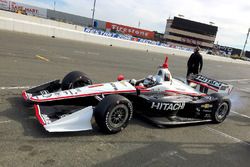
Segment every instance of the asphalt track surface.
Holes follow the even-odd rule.
[[[232,104],[232,112],[223,124],[203,124],[194,126],[167,128],[158,128],[134,118],[126,129],[120,133],[113,135],[102,134],[98,129],[86,132],[68,133],[48,133],[40,126],[34,115],[33,109],[24,105],[21,96],[21,90],[28,86],[32,86],[58,78],[63,78],[65,74],[73,70],[79,70],[85,72],[96,82],[103,82],[114,81],[117,75],[121,73],[127,78],[141,78],[154,73],[159,65],[164,61],[164,55],[160,54],[138,51],[78,42],[4,31],[0,31],[0,166],[109,166],[122,166],[126,167],[141,166],[228,166],[249,166],[250,162],[250,83],[250,65],[244,65],[205,60],[203,74],[233,84],[235,88],[231,96]],[[185,77],[187,57],[183,57],[176,55],[169,55],[169,68],[174,76]]]

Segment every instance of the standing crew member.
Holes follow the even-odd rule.
[[[203,60],[202,56],[199,52],[199,49],[201,48],[197,47],[196,47],[194,51],[194,53],[192,53],[187,63],[187,77],[186,75],[187,79],[191,73],[194,74],[199,74],[201,72],[203,65]]]

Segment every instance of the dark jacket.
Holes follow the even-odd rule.
[[[200,72],[201,72],[203,65],[203,59],[201,54],[197,51],[193,53],[190,57],[187,64],[188,68],[188,74],[192,73],[197,74]]]

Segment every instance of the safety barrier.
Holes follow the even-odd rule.
[[[46,19],[23,15],[9,12],[5,11],[0,11],[0,29],[4,30],[27,33],[52,37],[53,36],[60,38],[73,40],[104,45],[119,47],[132,49],[150,52],[156,52],[171,55],[189,56],[192,53],[189,51],[177,49],[164,46],[152,45],[152,44],[135,41],[126,40],[122,39],[85,32],[83,30],[84,27],[64,23]],[[232,62],[239,63],[250,64],[249,62],[244,62],[240,60],[236,61],[232,59],[223,57],[214,56],[203,54],[205,59],[210,59],[220,61]]]

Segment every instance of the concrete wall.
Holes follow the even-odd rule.
[[[72,24],[80,25],[85,26],[91,26],[92,24],[92,19],[90,18],[85,17],[71,14],[63,12],[51,10],[49,8],[47,11],[47,17],[48,19],[52,19],[54,20],[66,22]],[[105,29],[106,27],[106,22],[99,20],[95,20],[97,23],[97,27],[95,28],[101,29]],[[69,21],[70,19],[70,23]]]
[[[131,41],[96,35],[83,32],[83,27],[70,24],[63,23],[35,17],[18,14],[4,11],[0,11],[0,29],[5,30],[11,31],[28,33],[33,34],[47,36],[54,36],[60,38],[80,41],[104,45],[120,47],[125,48],[145,51],[162,53],[165,54],[172,55],[189,56],[192,52],[159,46],[156,46],[148,44]],[[242,60],[235,60],[227,58],[215,56],[207,55],[203,54],[205,59],[210,59],[220,61],[234,62],[238,63],[242,63]],[[249,62],[244,62],[246,64],[250,64]]]
[[[64,23],[35,17],[18,14],[4,11],[0,11],[0,29],[12,31],[29,33],[34,34],[48,36],[54,36],[59,38],[70,39],[80,41],[100,44],[104,45],[122,47],[133,49],[158,52],[174,52],[177,54],[183,53],[183,51],[176,50],[171,48],[159,47],[147,44],[124,40],[122,39],[116,39],[108,37],[100,36],[83,32],[83,27]]]

